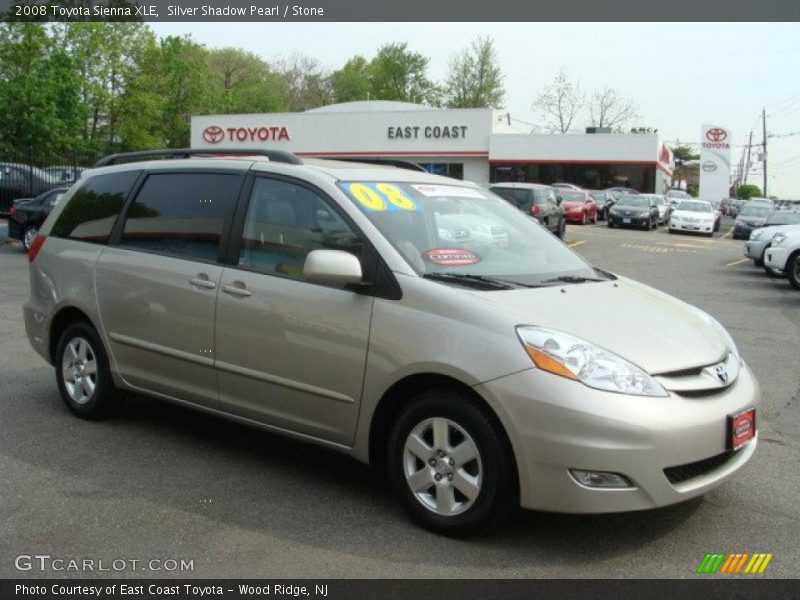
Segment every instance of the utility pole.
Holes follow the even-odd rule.
[[[753,132],[752,129],[749,136],[749,140],[747,148],[747,156],[745,165],[744,178],[744,184],[747,184],[747,179],[750,168],[751,160],[751,152]]]
[[[767,185],[768,178],[767,171],[767,142],[766,119],[766,113],[765,108],[762,108],[762,115],[763,137],[763,191],[764,197],[768,198]]]

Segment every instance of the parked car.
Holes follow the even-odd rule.
[[[773,211],[773,207],[771,203],[767,203],[760,201],[748,202],[742,206],[737,215],[734,224],[733,239],[747,239],[753,230],[763,226],[769,216]]]
[[[15,203],[11,208],[8,223],[8,237],[22,241],[24,251],[28,251],[42,224],[55,206],[59,203],[69,188],[56,188],[43,193],[36,198]]]
[[[576,190],[584,190],[584,188],[575,184],[560,182],[551,184],[552,187],[561,189]]]
[[[585,190],[571,190],[563,189],[558,192],[557,200],[560,200],[560,205],[563,210],[565,218],[567,222],[577,222],[584,225],[588,222],[597,223],[597,206],[589,192]]]
[[[620,227],[631,227],[644,228],[648,230],[653,230],[657,228],[658,220],[658,209],[653,198],[641,194],[639,195],[626,195],[621,197],[608,213],[607,220],[607,225],[609,228]]]
[[[72,165],[55,165],[53,166],[45,167],[43,170],[54,185],[70,185],[76,181],[86,169],[85,168]]]
[[[753,259],[755,266],[764,267],[764,253],[771,243],[772,239],[776,234],[792,230],[800,225],[800,211],[773,211],[769,216],[762,227],[756,229],[751,232],[749,239],[744,245],[744,255]],[[773,273],[769,270],[767,270],[768,275]]]
[[[467,535],[498,524],[520,505],[528,509],[589,513],[650,509],[698,497],[735,476],[755,453],[759,386],[728,332],[710,315],[662,292],[596,268],[505,201],[471,183],[404,169],[298,158],[290,153],[263,150],[269,160],[213,149],[159,151],[110,157],[76,182],[47,218],[29,251],[30,293],[22,311],[30,344],[54,369],[58,390],[67,408],[79,418],[96,419],[113,414],[120,389],[150,395],[348,454],[385,474],[405,507],[426,528],[452,535]],[[500,223],[509,235],[509,244],[478,254],[439,240],[439,214],[487,214],[487,223]],[[603,306],[603,319],[586,307]],[[207,157],[223,151],[229,159]]]
[[[764,261],[765,267],[780,275],[785,275],[794,289],[800,290],[800,228],[782,232],[773,236],[770,247],[766,250]]]
[[[6,163],[0,163],[0,215],[7,216],[15,200],[25,198],[33,198],[59,184],[51,181],[47,174],[42,170],[32,166],[18,163]]]
[[[637,195],[641,192],[633,188],[625,187],[618,186],[607,188],[602,191],[611,192],[620,195]]]
[[[728,216],[735,219],[738,216],[739,212],[746,201],[741,199],[736,199],[729,204],[728,211]]]
[[[672,207],[664,195],[656,194],[642,194],[645,196],[653,200],[658,210],[658,225],[663,225],[667,224]]]
[[[711,237],[718,226],[717,221],[718,217],[710,203],[702,200],[693,199],[681,201],[673,211],[670,217],[668,233],[672,234],[677,232],[686,233],[703,233]]]
[[[559,205],[556,191],[553,187],[541,184],[517,183],[502,183],[489,186],[489,190],[512,204],[512,205],[535,218],[559,238],[563,238],[565,230],[565,220],[563,211]]]
[[[608,210],[613,206],[616,201],[616,199],[611,192],[592,190],[590,193],[597,206],[597,217],[599,221],[605,221]]]

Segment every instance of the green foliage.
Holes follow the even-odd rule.
[[[687,191],[691,196],[696,197],[698,196],[699,192],[699,185],[697,184],[688,184],[687,187]]]
[[[334,72],[331,77],[332,88],[335,101],[340,102],[361,101],[370,99],[373,92],[368,60],[359,55],[352,57],[341,69]]]
[[[680,144],[672,148],[675,162],[678,163],[682,163],[700,160],[700,154],[693,150],[691,146]]]
[[[370,77],[372,83],[373,99],[393,100],[436,105],[440,103],[441,91],[427,76],[427,66],[430,60],[421,54],[409,51],[406,43],[394,43],[382,46],[369,66]]]
[[[742,199],[749,199],[755,197],[762,196],[762,192],[760,188],[756,185],[752,184],[744,184],[739,186],[736,190],[736,194],[737,198]]]
[[[207,51],[207,64],[212,76],[213,111],[225,114],[251,112],[279,112],[287,109],[287,91],[285,82],[277,73],[273,72],[267,63],[254,54],[235,48],[224,48]]]
[[[498,64],[493,42],[490,38],[484,39],[479,37],[472,41],[470,48],[463,50],[450,61],[449,72],[445,85],[445,96],[447,100],[447,106],[453,108],[464,108],[501,107],[505,94],[502,73]]]

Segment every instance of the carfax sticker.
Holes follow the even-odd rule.
[[[480,262],[480,257],[468,250],[461,248],[436,248],[430,250],[425,253],[427,260],[433,264],[443,266],[463,266],[475,264]]]

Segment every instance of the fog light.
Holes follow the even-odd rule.
[[[597,488],[629,488],[634,487],[631,481],[623,475],[617,473],[596,471],[590,471],[575,469],[569,469],[571,476],[580,484],[588,487]]]

